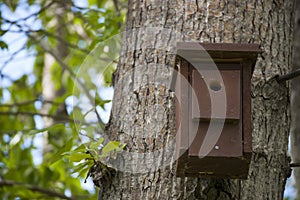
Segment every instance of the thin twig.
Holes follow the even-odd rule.
[[[78,48],[78,46],[70,43],[68,42],[60,36],[58,35],[53,34],[49,32],[44,29],[41,29],[35,32],[40,32],[45,34],[46,36],[51,37],[56,39],[65,45],[70,47],[74,49],[77,49],[85,53],[86,54],[90,53],[89,51],[84,49]]]
[[[0,68],[0,72],[3,71],[3,70],[7,65],[9,63],[15,58],[15,55],[16,57],[18,53],[19,55],[19,53],[27,48],[26,44],[24,45],[19,49],[13,53],[11,55],[5,62],[3,62],[2,66]]]
[[[20,111],[16,112],[6,111],[2,111],[1,110],[0,115],[22,115],[33,116],[38,115],[42,117],[46,117],[58,120],[73,121],[75,120],[70,118],[60,116],[56,116],[48,114],[41,113],[29,112]]]
[[[16,62],[20,61],[24,61],[24,59],[28,59],[30,57],[35,57],[38,55],[35,53],[30,53],[32,54],[28,53],[27,55],[21,57],[21,56],[14,59],[13,61]],[[3,59],[8,57],[8,55],[3,55],[5,56],[0,56],[0,59]],[[12,43],[8,44],[11,45],[11,44]]]
[[[115,6],[116,14],[118,17],[121,15],[118,3],[118,0],[113,0],[114,6]],[[121,22],[118,22],[118,27],[121,28],[122,24]]]
[[[15,107],[26,106],[34,103],[39,100],[37,99],[33,99],[35,100],[30,100],[22,102],[17,102],[10,104],[0,104],[0,107]]]
[[[4,31],[6,31],[12,33],[23,33],[27,35],[33,33],[41,33],[45,35],[46,36],[51,37],[57,40],[67,46],[74,49],[81,51],[86,54],[90,53],[89,52],[88,50],[79,48],[77,45],[70,43],[64,39],[60,36],[55,34],[53,34],[49,32],[44,29],[33,30],[29,28],[31,27],[25,26],[29,29],[24,30],[24,27],[21,27],[20,25],[19,30],[9,30],[9,28]],[[22,48],[21,50],[23,50]]]
[[[294,168],[295,167],[300,167],[300,163],[292,163],[291,162],[290,167]]]
[[[47,100],[33,99],[34,100],[30,100],[21,102],[16,102],[9,104],[0,104],[0,107],[17,107],[24,106],[32,104],[36,102],[39,102],[47,104],[60,105],[65,103],[63,102],[56,102]]]
[[[71,6],[79,10],[86,10],[96,12],[104,13],[104,11],[100,9],[96,8],[85,7],[75,6],[77,5],[73,5]]]
[[[31,185],[26,183],[21,182],[17,182],[9,180],[0,180],[0,187],[4,187],[6,186],[10,187],[15,186],[23,186],[27,189],[32,191],[41,193],[46,195],[50,197],[57,197],[63,199],[70,200],[74,200],[77,198],[71,197],[69,197],[61,193],[54,191],[43,188],[35,185]]]
[[[15,130],[4,130],[0,131],[0,134],[7,134],[11,135],[19,132],[26,133],[33,131],[37,134],[45,131],[49,129],[47,128],[40,129],[32,128],[31,129],[27,129]],[[57,124],[52,124],[55,125]]]
[[[75,73],[70,69],[68,65],[63,62],[59,56],[54,53],[50,48],[43,40],[39,40],[40,46],[44,51],[48,53],[55,58],[55,60],[59,63],[61,67],[69,73],[74,82],[76,82],[78,85],[83,91],[91,103],[92,104],[94,104],[94,99],[89,92],[83,83],[77,77]],[[99,114],[95,108],[95,113],[99,122],[100,127],[104,129],[105,125],[102,121]],[[36,41],[39,39],[37,39],[32,35],[28,34],[28,37]]]
[[[117,16],[120,16],[120,8],[119,10],[118,0],[113,0],[116,12]]]
[[[22,29],[22,25],[18,24],[22,21],[25,21],[30,18],[34,16],[37,16],[46,10],[53,4],[55,3],[55,1],[51,1],[49,4],[43,7],[38,11],[29,15],[30,16],[23,17],[25,18],[20,18],[14,21],[7,19],[2,16],[1,17],[1,18],[3,22],[3,24],[5,23],[9,24],[9,26],[6,31],[8,31],[13,25],[17,26],[21,31]]]
[[[10,81],[10,82],[14,82],[15,80],[9,76],[5,74],[3,74],[0,70],[0,79],[6,79]],[[3,90],[3,87],[2,88]]]
[[[36,16],[40,14],[46,10],[55,3],[55,1],[51,1],[50,3],[43,7],[38,11],[27,16],[23,18],[20,18],[14,21],[9,20],[2,17],[2,20],[5,22],[3,23],[7,23],[14,24],[15,25],[21,21],[25,21],[30,18],[34,16]]]
[[[95,123],[93,122],[88,123],[86,122],[74,119],[68,117],[58,116],[47,114],[42,113],[28,112],[20,111],[16,112],[6,111],[0,111],[0,116],[3,115],[13,115],[17,116],[19,115],[30,116],[32,117],[38,115],[38,116],[51,118],[55,120],[60,120],[61,124],[63,122],[70,122],[79,123],[84,125],[88,125],[90,126],[92,124],[96,124],[96,121]],[[99,123],[98,121],[97,123]]]
[[[32,128],[27,129],[13,130],[4,130],[0,131],[0,134],[7,134],[11,135],[19,132],[24,133],[26,133],[34,131],[34,134],[36,134],[49,130],[49,128],[50,128],[57,125],[58,124],[63,124],[60,122],[58,122],[53,124],[49,127],[40,129]],[[98,129],[95,126],[95,129],[96,133],[101,135],[102,134],[102,130]],[[87,124],[83,124],[87,126],[91,126],[98,123],[96,122]],[[80,134],[80,135],[88,137],[87,135],[82,133],[79,131],[78,130],[78,134]]]

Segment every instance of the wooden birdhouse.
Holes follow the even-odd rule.
[[[182,42],[177,44],[177,59],[180,64],[177,70],[176,81],[176,125],[177,129],[176,142],[176,153],[177,157],[176,170],[177,176],[186,177],[205,177],[238,178],[245,179],[247,178],[252,152],[251,111],[251,79],[258,53],[260,52],[259,45],[253,44],[209,44],[189,42]]]

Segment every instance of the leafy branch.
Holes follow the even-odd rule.
[[[53,5],[56,1],[49,1],[51,2],[47,4],[41,8],[36,12],[29,15],[25,17],[21,18],[18,19],[13,21],[3,18],[3,20],[5,23],[9,23],[13,25],[16,24],[17,24],[21,21],[25,21],[33,17],[35,17],[39,15],[45,11]]]
[[[46,104],[60,105],[65,103],[63,102],[57,102],[48,100],[34,99],[32,100],[31,100],[20,102],[16,102],[9,104],[0,104],[0,107],[17,107],[26,106],[34,103],[39,102]]]
[[[123,0],[95,1],[90,0],[86,9],[75,6],[76,1],[70,0],[12,1],[4,0],[14,13],[17,8],[23,10],[24,16],[9,16],[4,13],[0,21],[3,26],[0,30],[0,36],[13,34],[21,37],[14,40],[0,39],[0,48],[4,51],[0,65],[1,69],[9,67],[17,59],[23,58],[21,54],[25,52],[36,55],[33,71],[19,78],[9,77],[11,75],[0,70],[0,84],[2,79],[5,84],[9,79],[12,84],[2,87],[3,94],[0,95],[5,103],[0,105],[1,131],[0,146],[5,147],[0,154],[5,156],[5,160],[2,164],[5,170],[1,170],[0,183],[0,197],[9,195],[23,197],[21,194],[28,195],[23,198],[32,198],[38,196],[45,198],[66,199],[94,199],[95,195],[82,188],[79,180],[70,174],[74,172],[84,179],[93,165],[94,173],[88,174],[95,180],[103,181],[112,175],[105,164],[106,159],[110,160],[124,146],[117,142],[107,140],[103,123],[96,109],[108,102],[90,93],[89,86],[96,84],[90,81],[86,82],[81,79],[77,79],[77,75],[72,66],[74,62],[76,66],[82,57],[99,42],[108,38],[120,30],[120,23],[116,23],[122,20],[124,15]],[[65,113],[61,115],[57,114],[62,105],[71,106],[66,104],[66,98],[70,97],[74,83],[82,90],[82,95],[88,98],[92,105],[90,112],[86,112],[86,108],[80,105],[74,107],[71,114]],[[36,96],[44,89],[45,84],[42,82],[45,74],[51,74],[53,77],[54,89],[65,89],[66,93],[57,96],[51,100]],[[34,124],[33,117],[41,116],[46,121],[54,121],[52,125],[40,128]],[[43,70],[45,66],[44,55],[51,55],[52,72],[47,73]],[[53,149],[46,154],[39,139],[47,140]],[[41,164],[34,163],[36,156],[33,151],[36,147],[43,155]],[[95,116],[95,111],[98,119],[85,122],[91,115]],[[49,110],[39,109],[36,103],[45,105]],[[54,182],[52,189],[43,185],[50,181]],[[55,187],[57,182],[64,185],[59,189]],[[71,192],[72,196],[64,195],[67,190]],[[31,73],[35,78],[32,84],[30,79]],[[109,71],[104,78],[109,81]],[[104,22],[98,23],[100,18],[105,18]],[[17,49],[9,48],[15,44]],[[22,180],[13,178],[23,176]],[[22,47],[24,37],[26,45]],[[98,139],[99,135],[106,139]],[[83,148],[76,150],[79,145]],[[54,160],[58,161],[53,167]],[[42,179],[34,179],[38,176]],[[99,4],[97,9],[95,3]],[[53,176],[50,180],[49,175]]]
[[[44,34],[45,35],[49,37],[51,37],[62,43],[67,46],[71,48],[79,50],[86,54],[90,53],[88,52],[90,51],[83,49],[77,47],[79,46],[70,43],[64,39],[60,36],[56,34],[53,34],[49,32],[44,29],[39,29],[41,30],[37,30],[34,32],[39,32]]]
[[[103,162],[104,159],[111,158],[116,158],[118,153],[122,151],[125,148],[126,144],[122,144],[118,141],[111,141],[107,142],[104,146],[104,138],[102,137],[95,141],[89,142],[81,145],[75,149],[71,151],[63,152],[60,153],[61,157],[63,155],[68,155],[69,157],[70,162],[80,162],[80,164],[79,164],[74,168],[73,173],[78,173],[79,175],[78,176],[86,176],[86,180],[90,175],[93,179],[95,179],[94,174],[98,172],[104,176],[99,178],[101,179],[108,174],[106,171],[99,171],[92,168],[96,165],[101,164],[101,169],[105,170],[108,169],[108,165],[107,167]],[[94,173],[93,172],[94,169]]]
[[[40,29],[34,30],[32,29],[28,26],[22,27],[24,26],[18,25],[17,24],[18,30],[9,30],[9,28],[5,30],[2,31],[7,32],[9,32],[8,31],[12,33],[23,33],[27,35],[30,34],[36,33],[40,33],[46,36],[53,38],[67,46],[74,49],[79,50],[88,55],[89,51],[78,47],[77,45],[71,43],[64,39],[60,36],[56,34],[51,33],[48,31],[44,29]],[[20,52],[22,50],[26,49],[27,47],[28,46],[24,45],[26,48],[19,49],[21,50],[19,51],[15,51],[17,52],[12,54],[16,54]],[[26,29],[23,28],[27,27],[26,28]],[[12,60],[11,58],[10,60]]]
[[[84,92],[87,97],[91,103],[92,104],[94,103],[94,99],[91,95],[87,88],[86,88],[84,84],[81,80],[77,78],[76,74],[74,73],[72,69],[70,69],[68,65],[64,63],[64,62],[45,42],[41,39],[36,38],[34,35],[29,34],[28,36],[33,40],[38,42],[39,43],[41,48],[47,53],[48,53],[55,58],[55,59],[63,69],[67,71],[75,83],[76,82],[79,86]],[[104,129],[105,125],[96,109],[94,109],[96,115],[99,123],[100,127]]]
[[[38,186],[25,183],[21,182],[17,182],[9,180],[0,180],[0,187],[4,187],[7,186],[11,187],[16,186],[22,186],[34,192],[38,192],[46,195],[50,197],[57,197],[63,199],[70,200],[74,200],[77,198],[73,197],[69,197],[61,193],[46,189]]]
[[[19,111],[17,112],[6,111],[2,111],[1,110],[0,115],[18,115],[33,116],[38,115],[38,116],[51,118],[55,120],[63,121],[68,122],[72,122],[79,123],[85,125],[91,125],[91,123],[88,123],[83,121],[77,120],[67,117],[54,115],[42,113],[30,112]]]

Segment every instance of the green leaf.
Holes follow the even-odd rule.
[[[0,40],[0,48],[4,50],[4,49],[8,49],[8,46],[4,41]]]
[[[52,165],[53,164],[59,160],[62,159],[64,153],[70,151],[72,147],[73,142],[73,138],[69,139],[71,140],[68,140],[64,147],[59,150],[54,154],[52,156],[49,161]]]
[[[28,132],[28,136],[29,135],[33,136],[37,134],[48,130],[47,128],[42,128],[44,129],[33,129]]]
[[[86,178],[87,176],[87,174],[91,166],[89,163],[86,167],[82,168],[83,169],[79,171],[79,173],[78,177],[82,177]]]
[[[81,144],[81,145],[74,149],[72,152],[86,152],[86,148],[87,149],[85,145],[83,144]]]
[[[101,138],[99,138],[97,142],[92,142],[90,143],[90,147],[88,148],[93,149],[98,149],[101,144],[103,143],[104,139],[102,136]]]
[[[76,153],[78,152],[71,154],[70,158],[70,162],[79,162],[84,159],[89,158],[91,158],[90,154],[84,153]]]
[[[97,4],[98,8],[103,8],[106,2],[107,1],[101,0],[97,0]]]
[[[81,163],[75,166],[72,172],[72,174],[77,173],[75,172],[80,172],[81,170],[87,166],[88,166],[88,162],[85,162]]]
[[[105,86],[111,86],[112,80],[112,76],[115,70],[115,64],[110,64],[110,65],[103,73],[103,77],[105,82]]]
[[[96,0],[88,0],[89,6],[92,6],[96,4]]]
[[[28,0],[28,4],[31,5],[36,2],[34,1],[36,0]]]
[[[0,36],[3,36],[7,31],[8,30],[0,30]],[[1,18],[1,14],[0,16]]]
[[[94,137],[95,127],[91,126],[87,126],[89,127],[84,128],[87,133],[86,134],[89,138],[93,138]]]
[[[89,149],[87,150],[92,157],[95,158],[98,156],[99,152],[98,150],[93,149]]]
[[[4,2],[11,11],[14,12],[15,11],[17,6],[19,2],[18,0],[5,0],[5,2]]]
[[[10,141],[9,145],[13,147],[14,146],[18,144],[21,140],[22,139],[22,135],[20,131],[19,133],[14,136]]]
[[[53,126],[52,126],[47,130],[50,132],[59,132],[65,129],[65,125],[63,124],[57,124]]]
[[[119,148],[119,150],[121,150],[125,148],[126,146],[126,144],[121,144]]]
[[[105,100],[101,99],[101,98],[98,93],[96,93],[95,102],[95,104],[99,106],[103,109],[104,109],[104,105],[107,103],[110,103],[112,101],[110,100]]]
[[[73,119],[80,121],[83,121],[84,117],[84,116],[81,111],[78,107],[75,107],[73,111]]]
[[[120,142],[118,141],[111,141],[109,142],[103,147],[102,152],[104,155],[107,155],[108,153],[119,149]]]

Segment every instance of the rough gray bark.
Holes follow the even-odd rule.
[[[300,79],[299,77],[292,80],[291,83],[291,119],[292,117],[291,126],[291,146],[292,162],[295,163],[300,163],[300,122],[299,124],[300,118]],[[295,70],[300,68],[300,53],[299,55],[300,47],[300,1],[298,0],[296,1],[295,16],[294,41],[293,58],[293,69],[291,70]],[[297,199],[300,199],[300,168],[294,168],[293,171],[295,179],[296,182],[295,187],[297,190]]]
[[[141,28],[140,32],[127,32],[124,37],[124,46],[116,74],[115,93],[110,124],[108,128],[111,137],[127,143],[127,152],[150,153],[173,141],[175,134],[174,105],[174,94],[161,84],[152,84],[158,81],[168,83],[171,77],[170,69],[175,66],[175,57],[167,52],[174,50],[173,44],[177,41],[193,41],[217,43],[259,43],[263,52],[258,59],[252,81],[252,90],[253,150],[253,157],[247,181],[215,179],[177,178],[174,171],[174,161],[171,166],[161,168],[153,172],[135,174],[128,172],[118,172],[111,184],[105,185],[103,192],[103,199],[248,199],[282,199],[286,178],[290,175],[289,162],[287,151],[290,118],[289,109],[289,89],[288,84],[279,85],[273,78],[277,74],[281,74],[290,71],[293,18],[293,1],[265,1],[255,0],[201,1],[193,0],[173,1],[159,0],[149,1],[129,0],[126,30]],[[149,170],[155,168],[154,163],[159,161],[161,166],[170,161],[164,156],[175,150],[171,147],[156,155],[150,161],[146,155],[136,159],[132,157],[125,157],[134,164],[128,167],[125,159],[123,167],[133,171],[139,170],[139,166],[148,163]],[[147,32],[146,27],[157,27],[169,29],[171,32],[155,30]],[[173,37],[172,31],[180,34]]]

